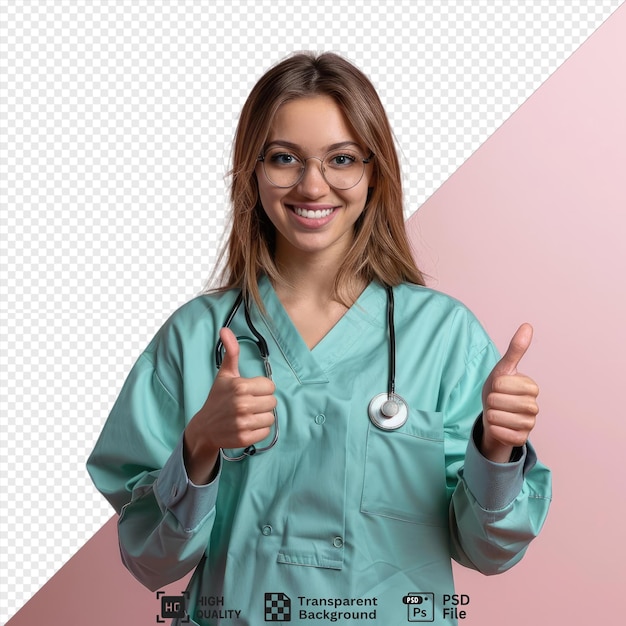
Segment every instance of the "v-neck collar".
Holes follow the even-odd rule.
[[[257,307],[253,305],[251,313],[254,323],[261,322],[265,325],[293,372],[302,384],[316,384],[329,382],[328,373],[333,367],[367,331],[368,326],[383,326],[386,318],[386,295],[384,287],[374,282],[369,284],[353,304],[314,348],[310,349],[296,328],[279,299],[269,279],[264,274],[259,281],[259,289],[266,311],[266,315],[261,315]]]

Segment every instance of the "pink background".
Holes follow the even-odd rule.
[[[488,625],[619,623],[623,618],[623,594],[626,589],[624,527],[626,495],[622,452],[626,438],[626,412],[623,398],[626,370],[626,79],[626,6],[621,8],[440,188],[408,223],[421,267],[435,278],[430,284],[463,300],[481,320],[503,352],[520,322],[529,321],[536,328],[533,343],[519,366],[540,384],[540,416],[532,438],[541,458],[554,470],[554,497],[548,521],[524,560],[510,572],[487,580],[460,567],[456,570],[457,591],[469,594],[473,600],[466,624]]]
[[[541,384],[541,413],[533,439],[541,457],[554,471],[554,499],[547,525],[518,567],[501,576],[489,578],[456,567],[457,591],[471,596],[467,619],[460,624],[495,625],[616,623],[623,619],[622,598],[626,585],[623,531],[626,503],[621,452],[626,433],[623,391],[626,368],[626,255],[624,248],[626,217],[626,6],[622,6],[407,222],[419,262],[431,277],[430,285],[462,299],[479,317],[502,350],[521,321],[532,322],[536,335],[522,368]],[[102,626],[111,624],[154,625],[159,607],[154,594],[142,588],[120,565],[113,518],[8,624],[12,626],[76,623]],[[170,586],[171,594],[181,593],[184,581]]]

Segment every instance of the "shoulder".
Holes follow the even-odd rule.
[[[398,327],[407,329],[407,332],[425,334],[432,338],[437,337],[449,349],[463,352],[468,360],[481,351],[493,348],[492,341],[481,323],[470,309],[461,301],[449,295],[424,286],[403,283],[394,288],[395,312]]]
[[[195,345],[209,345],[215,342],[219,329],[223,326],[225,318],[234,303],[237,293],[236,289],[199,295],[184,304],[173,312],[156,334],[146,350],[146,354],[151,354],[162,359],[166,356],[173,359]]]
[[[200,372],[208,374],[213,371],[214,353],[219,331],[234,302],[238,292],[234,290],[200,295],[187,302],[171,314],[155,335],[138,360],[138,365],[154,373],[170,395],[179,401],[183,396],[183,380],[192,380]]]
[[[461,317],[476,320],[475,316],[463,302],[447,294],[428,287],[407,283],[402,283],[394,288],[394,298],[396,303],[397,315],[401,318],[422,312],[439,317]]]
[[[214,326],[223,322],[225,316],[233,305],[237,295],[237,290],[218,291],[199,295],[184,304],[171,314],[161,329],[170,332],[192,332],[206,325]]]

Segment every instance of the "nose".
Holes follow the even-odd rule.
[[[308,157],[304,163],[305,169],[302,178],[298,184],[298,190],[308,197],[320,197],[328,192],[329,186],[322,173],[322,160],[318,157]],[[313,161],[313,163],[308,162]]]

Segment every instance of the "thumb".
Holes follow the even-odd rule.
[[[237,339],[233,332],[228,328],[221,328],[219,335],[225,349],[225,354],[219,372],[222,376],[235,377],[239,377],[238,362],[240,349]]]
[[[518,365],[531,343],[533,335],[533,329],[530,324],[524,323],[518,329],[511,340],[506,352],[494,369],[498,374],[516,374]]]

